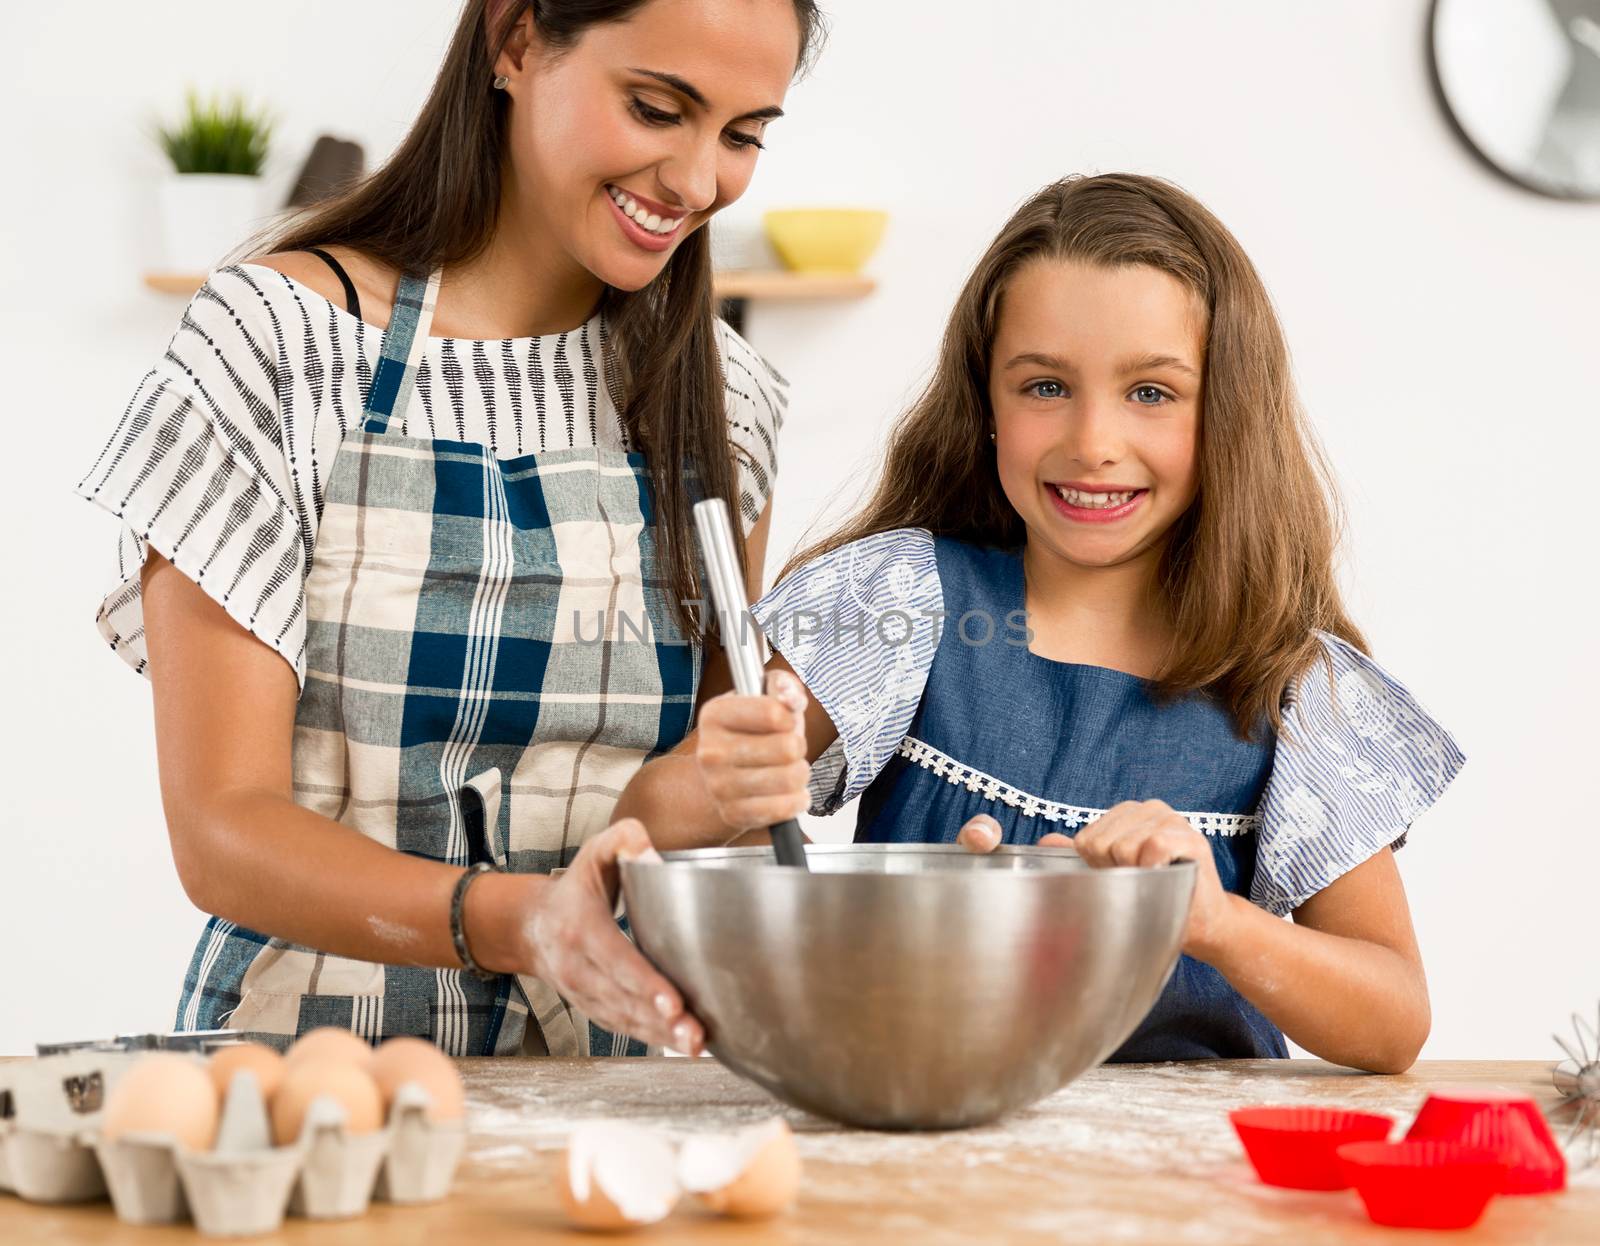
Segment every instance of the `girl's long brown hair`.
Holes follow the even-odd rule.
[[[1262,281],[1237,241],[1207,209],[1170,182],[1135,174],[1066,178],[1037,193],[1014,214],[968,278],[949,319],[932,379],[891,431],[883,473],[866,507],[841,527],[793,556],[782,574],[851,541],[906,526],[975,543],[1015,549],[1026,541],[1025,525],[1002,491],[990,438],[989,374],[1002,297],[1013,273],[1035,259],[1069,260],[1111,267],[1146,265],[1168,273],[1192,291],[1205,314],[1205,361],[1196,500],[1169,530],[1158,575],[1174,634],[1155,678],[1160,693],[1169,697],[1205,689],[1228,706],[1240,736],[1253,736],[1264,721],[1279,731],[1284,693],[1321,653],[1316,631],[1327,631],[1366,651],[1364,638],[1345,612],[1334,574],[1339,508],[1329,469],[1305,421],[1292,381],[1286,342]]]
[[[382,167],[342,195],[295,220],[269,244],[277,252],[340,244],[405,272],[425,272],[471,259],[482,252],[492,236],[499,210],[509,96],[492,88],[493,63],[516,22],[529,11],[544,45],[557,52],[570,47],[593,25],[625,20],[650,0],[467,0],[434,87],[406,138]],[[701,615],[689,604],[701,597],[691,510],[697,495],[724,497],[737,510],[737,478],[726,424],[724,383],[715,336],[709,237],[704,226],[682,240],[661,274],[637,293],[607,287],[599,309],[606,319],[608,380],[623,397],[621,414],[630,444],[647,456],[673,612],[684,635],[704,639]],[[814,0],[793,0],[800,27],[799,65],[806,66],[822,33],[822,18]]]

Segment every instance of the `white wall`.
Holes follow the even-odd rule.
[[[861,202],[893,211],[872,300],[830,307],[752,309],[748,334],[794,382],[770,565],[774,568],[830,494],[853,499],[838,446],[869,464],[879,434],[922,374],[959,281],[1012,205],[1039,184],[1069,171],[1126,169],[1167,174],[1198,194],[1236,231],[1265,274],[1286,321],[1306,399],[1345,483],[1352,518],[1349,587],[1378,653],[1460,737],[1470,764],[1400,857],[1428,960],[1436,1014],[1427,1056],[1555,1057],[1547,1034],[1600,994],[1593,901],[1600,847],[1589,805],[1600,676],[1595,640],[1590,466],[1600,450],[1593,368],[1600,318],[1600,209],[1538,199],[1491,178],[1455,141],[1430,94],[1423,50],[1424,0],[1342,0],[1338,3],[1016,0],[981,6],[946,0],[833,0],[835,35],[813,78],[796,88],[738,220],[778,203]],[[434,0],[256,6],[151,1],[5,7],[0,43],[18,54],[0,88],[6,426],[13,432],[0,486],[13,561],[0,614],[5,796],[0,812],[0,1052],[25,1051],[33,1041],[167,1026],[198,919],[177,887],[163,833],[147,689],[98,644],[91,617],[111,567],[115,522],[70,494],[176,321],[180,304],[142,291],[136,275],[154,252],[149,183],[159,168],[146,125],[190,84],[248,89],[278,110],[287,152],[329,127],[386,152],[421,101],[454,7]]]

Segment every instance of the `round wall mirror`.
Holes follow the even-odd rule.
[[[1471,147],[1497,171],[1526,188],[1557,197],[1600,200],[1600,0],[1435,0],[1431,20],[1432,63],[1440,95],[1458,130]]]

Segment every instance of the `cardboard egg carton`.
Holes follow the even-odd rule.
[[[0,1187],[35,1202],[85,1202],[110,1196],[118,1216],[129,1224],[161,1224],[192,1220],[201,1233],[216,1237],[274,1232],[287,1213],[320,1220],[363,1215],[373,1198],[401,1204],[435,1201],[447,1195],[466,1142],[464,1123],[428,1121],[429,1094],[410,1083],[398,1088],[384,1129],[368,1134],[346,1133],[344,1107],[328,1097],[310,1103],[298,1140],[274,1147],[266,1104],[255,1077],[246,1070],[233,1075],[214,1148],[200,1153],[180,1146],[171,1135],[129,1133],[109,1141],[99,1135],[99,1117],[105,1093],[136,1056],[118,1052],[84,1051],[41,1059],[29,1065],[0,1066],[0,1112],[10,1103],[12,1115],[0,1118]]]
[[[91,1146],[106,1095],[135,1056],[120,1052],[84,1051],[32,1062],[0,1065],[0,1188],[33,1202],[64,1203],[92,1201],[106,1197],[106,1185]]]

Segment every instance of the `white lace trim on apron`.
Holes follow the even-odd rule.
[[[981,770],[966,765],[928,744],[909,735],[901,742],[897,753],[955,786],[961,786],[991,802],[1002,803],[1018,810],[1026,817],[1041,817],[1047,822],[1063,824],[1067,829],[1077,829],[1103,815],[1107,810],[1049,801],[1010,785]],[[1202,835],[1230,837],[1253,833],[1260,829],[1261,819],[1255,815],[1202,812],[1179,812]]]

